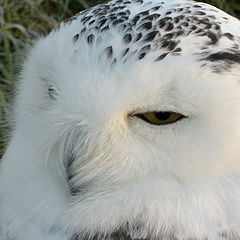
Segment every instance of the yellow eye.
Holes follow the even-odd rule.
[[[173,123],[183,118],[184,116],[181,114],[173,112],[148,112],[146,113],[134,115],[136,116],[147,122],[151,124],[158,125],[164,125]]]

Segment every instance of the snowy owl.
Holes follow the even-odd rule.
[[[0,178],[0,240],[129,240],[139,239],[150,240],[227,240],[240,239],[240,21],[210,5],[189,0],[114,0],[86,10],[60,24],[46,37],[39,40],[30,52],[23,66],[15,107],[15,125],[9,145],[1,163]]]

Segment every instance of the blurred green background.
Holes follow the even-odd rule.
[[[14,94],[16,77],[19,71],[25,49],[32,45],[37,36],[44,34],[45,35],[59,22],[71,16],[84,9],[103,2],[105,0],[0,0],[0,158],[2,154],[8,138],[9,125],[11,121],[11,112],[9,106],[12,101]],[[205,2],[212,4],[237,17],[240,18],[240,0],[205,0]]]

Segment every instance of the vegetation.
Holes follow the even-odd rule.
[[[11,112],[9,109],[9,104],[12,100],[14,93],[16,82],[16,77],[18,73],[24,50],[33,44],[36,37],[40,34],[46,34],[59,22],[88,7],[104,2],[104,0],[0,0],[0,157],[6,144],[8,127],[11,119]],[[240,18],[240,5],[239,0],[206,0],[204,1],[214,5]]]

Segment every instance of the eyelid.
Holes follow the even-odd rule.
[[[136,117],[134,116],[150,113],[156,113],[167,112],[171,113],[180,114],[184,116],[184,117],[188,117],[183,114],[179,112],[177,112],[173,110],[149,110],[143,111],[145,110],[141,110],[137,111],[139,110],[135,110],[131,112],[127,115],[131,117]]]

